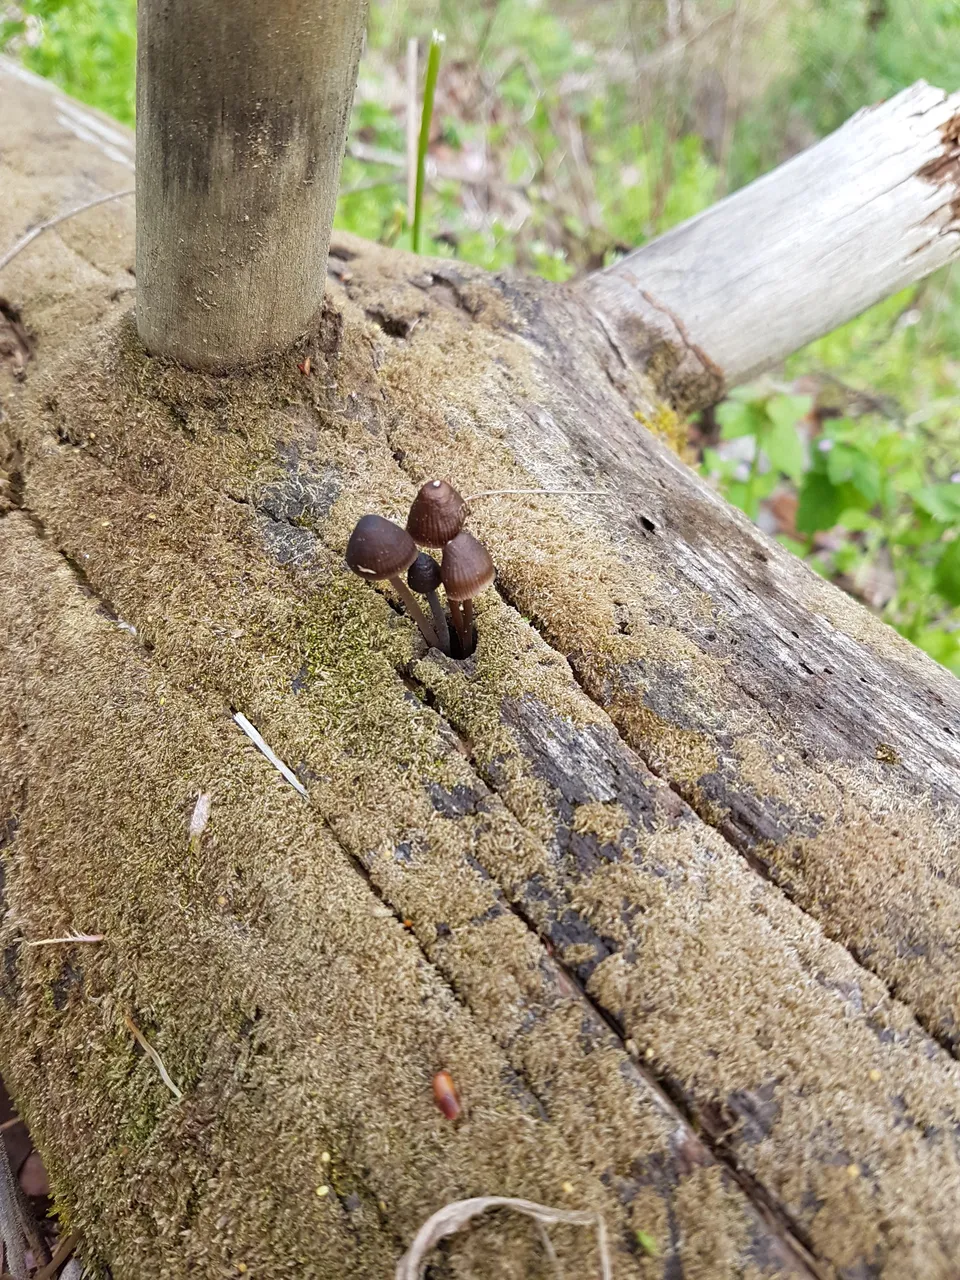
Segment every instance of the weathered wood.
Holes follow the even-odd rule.
[[[39,339],[26,382],[5,400],[20,458],[13,512],[0,521],[4,813],[11,816],[4,943],[103,920],[113,948],[74,976],[79,959],[10,950],[0,1061],[35,1127],[64,1203],[117,1274],[212,1275],[241,1260],[269,1278],[306,1256],[309,1275],[377,1275],[445,1195],[505,1192],[601,1208],[615,1236],[618,1276],[836,1275],[953,1277],[958,1249],[960,1067],[944,1046],[959,984],[954,960],[957,682],[730,512],[636,422],[670,430],[671,413],[625,368],[574,295],[336,238],[330,306],[307,347],[245,379],[215,380],[144,358],[119,299],[101,337],[64,333],[75,274],[90,317],[98,315],[86,260],[103,207],[68,257],[59,231],[49,236],[62,296],[33,311],[34,278],[23,259],[11,265],[12,298]],[[365,508],[399,516],[421,478],[446,473],[470,491],[535,483],[610,489],[602,499],[495,499],[476,506],[472,525],[495,550],[501,592],[482,601],[477,659],[461,665],[424,652],[411,626],[339,563],[350,525]],[[452,1245],[460,1275],[539,1275],[524,1228],[489,1224]],[[141,1013],[186,1098],[175,1104],[118,1029],[119,998]],[[232,737],[226,706],[247,714],[308,788],[309,807]],[[346,1243],[309,1184],[324,1140],[335,1153],[345,1237],[360,1199],[364,1242]],[[451,1065],[469,1104],[465,1129],[430,1123],[429,1074]],[[229,1107],[252,1093],[288,1142],[280,1194],[273,1150],[250,1137],[256,1110]],[[198,790],[214,794],[209,843],[190,861],[185,828]],[[129,250],[129,224],[95,274],[102,309]],[[843,679],[809,676],[784,646],[791,629],[808,652]],[[562,1237],[569,1272],[589,1274],[591,1242]],[[39,97],[32,126],[19,116],[15,146],[49,124]],[[8,155],[2,175],[28,201],[31,181]],[[783,864],[797,905],[757,872]],[[634,1229],[651,1230],[662,1257],[639,1258]],[[850,691],[862,673],[885,695],[863,702]],[[23,231],[23,202],[14,228],[0,209],[0,244]],[[363,903],[385,924],[366,945]],[[905,954],[904,918],[927,942]],[[850,954],[861,929],[875,951]],[[426,1031],[410,1034],[422,998]],[[85,1140],[66,1141],[65,1113]],[[296,371],[308,350],[317,376]],[[84,573],[72,581],[57,552]]]
[[[233,368],[283,348],[303,333],[318,312],[323,294],[327,251],[366,15],[366,0],[240,0],[141,0],[138,6],[137,131],[137,327],[147,349],[195,368]]]
[[[954,259],[960,249],[960,98],[920,82],[884,103],[859,112],[839,130],[779,168],[588,279],[582,288],[626,360],[646,368],[650,352],[649,327],[662,330],[670,342],[685,348],[688,377],[715,373],[718,388],[740,384],[877,302]]]

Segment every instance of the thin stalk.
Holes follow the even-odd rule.
[[[426,592],[426,597],[432,616],[434,628],[438,636],[439,646],[444,654],[449,656],[451,652],[449,628],[445,613],[436,591]]]
[[[426,73],[420,132],[417,153],[417,163],[412,241],[413,251],[419,253],[421,244],[426,155],[428,150],[435,94],[441,55],[441,47],[445,38],[441,33],[434,31],[430,45]]]
[[[530,488],[518,488],[516,489],[508,489],[481,491],[467,497],[463,500],[468,503],[478,498],[492,496],[526,494],[537,495],[541,494],[552,495],[602,496],[606,491],[602,490],[562,489]]]
[[[389,579],[403,601],[411,617],[417,625],[428,645],[435,648],[441,648],[440,642],[430,622],[422,610],[416,598],[400,576]]]
[[[466,657],[468,648],[469,647],[467,633],[465,629],[463,616],[459,602],[448,598],[451,616],[457,634],[460,642],[461,652],[461,657]]]
[[[469,598],[463,602],[463,613],[464,629],[467,637],[468,647],[472,647],[474,624],[474,610],[473,599]]]

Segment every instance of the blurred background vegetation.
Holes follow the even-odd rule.
[[[406,170],[408,117],[418,126],[426,46],[434,28],[446,34],[428,153],[423,252],[462,258],[492,269],[516,267],[561,281],[603,265],[787,159],[867,105],[923,77],[948,91],[960,88],[960,0],[456,0],[371,0],[371,19],[342,179],[337,225],[387,243],[410,247]],[[960,675],[960,423],[958,417],[960,277],[948,269],[869,312],[794,356],[776,376],[737,392],[689,425],[689,459],[761,526]],[[135,0],[0,0],[0,47],[80,99],[132,125],[134,116]],[[416,92],[410,91],[409,40],[418,40]]]

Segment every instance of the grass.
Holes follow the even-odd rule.
[[[840,123],[858,108],[921,78],[953,88],[960,59],[960,2],[941,0],[701,0],[685,29],[670,32],[663,0],[555,0],[549,6],[536,0],[374,0],[337,210],[337,225],[386,243],[469,260],[490,269],[517,267],[557,281],[597,267],[704,208]],[[960,283],[948,270],[816,342],[790,360],[778,383],[747,389],[691,427],[705,471],[726,494],[817,569],[849,590],[960,674],[960,555],[960,507],[946,501],[960,457],[956,386],[960,337]],[[34,70],[57,80],[66,91],[130,124],[134,113],[135,0],[22,0],[0,24],[0,38]],[[423,52],[436,28],[449,33],[420,149],[424,165],[416,231],[409,225],[405,183],[407,93],[403,68],[407,40],[417,36]],[[841,473],[857,452],[864,493]],[[940,492],[935,513],[922,505],[928,489]],[[869,473],[882,472],[882,488],[870,488]]]

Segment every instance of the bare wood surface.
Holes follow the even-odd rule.
[[[303,333],[318,312],[323,294],[326,257],[366,15],[366,0],[234,0],[225,6],[216,0],[142,0],[138,6],[137,131],[137,225],[138,329],[147,349],[194,367],[221,369],[241,365],[281,349]]]
[[[331,306],[308,347],[317,376],[304,379],[293,356],[253,379],[221,382],[145,360],[108,286],[129,248],[129,228],[97,279],[108,328],[82,343],[55,323],[72,294],[34,315],[23,262],[13,297],[40,340],[3,428],[21,453],[13,510],[2,521],[5,738],[8,1000],[0,1058],[39,1133],[59,1191],[98,1250],[132,1277],[161,1256],[170,1275],[214,1273],[249,1258],[269,1277],[304,1251],[314,1275],[379,1275],[443,1195],[508,1192],[550,1202],[556,1190],[606,1214],[620,1275],[953,1276],[960,1078],[946,1030],[953,994],[956,682],[717,502],[635,419],[669,428],[670,412],[619,363],[605,336],[571,295],[337,238]],[[605,498],[478,503],[473,525],[496,553],[500,593],[483,601],[477,660],[460,665],[423,652],[411,627],[339,562],[350,524],[365,509],[400,515],[420,478],[448,474],[467,491],[530,486],[609,488]],[[537,1275],[542,1262],[521,1229],[498,1223],[453,1244],[458,1273]],[[349,1176],[338,1199],[349,1233],[355,1186],[370,1247],[351,1244],[309,1185],[320,1132]],[[226,736],[228,706],[246,713],[307,787],[306,829],[298,795]],[[116,992],[149,1015],[156,1046],[186,1096],[179,1105],[118,1031]],[[433,1128],[428,1076],[443,1059],[477,1107],[465,1129]],[[271,1151],[250,1137],[254,1110],[219,1105],[227,1095],[268,1100],[294,1155],[278,1180]],[[103,923],[114,950],[67,960],[17,942]],[[210,845],[194,870],[180,853],[196,794],[214,779]],[[341,952],[355,967],[354,999],[321,978]],[[596,1268],[586,1244],[563,1238],[563,1258],[577,1275]],[[127,1232],[133,1186],[161,1208]],[[387,922],[366,949],[357,920],[365,902]],[[404,1014],[426,998],[426,1032],[408,1035]],[[56,1125],[66,1109],[88,1141],[66,1143]],[[495,1119],[533,1135],[506,1152]],[[654,1234],[660,1258],[639,1254],[634,1228]],[[925,931],[925,946],[902,947],[905,924]],[[855,697],[861,673],[886,697]],[[781,862],[792,901],[767,878]],[[78,1046],[96,1045],[78,1086]],[[811,654],[840,678],[806,674]],[[858,928],[875,950],[853,955]]]
[[[628,360],[645,368],[649,358],[648,326],[659,327],[685,349],[691,377],[715,370],[719,386],[740,384],[877,302],[953,260],[960,250],[960,97],[920,82],[881,104],[861,111],[837,131],[779,168],[588,279],[582,289]]]

